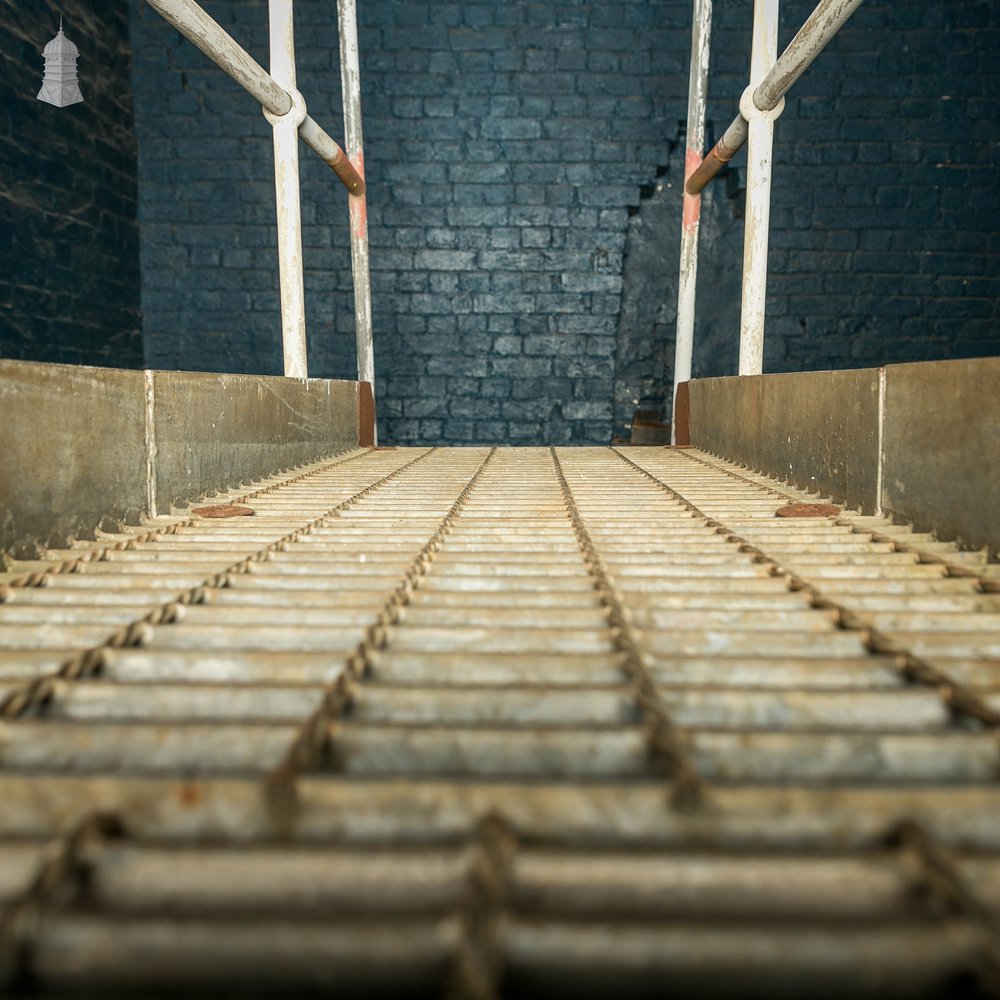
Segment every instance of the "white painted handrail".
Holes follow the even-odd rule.
[[[374,367],[366,193],[362,190],[349,198],[353,282],[354,286],[355,320],[359,380],[370,383],[374,399]],[[337,0],[343,108],[345,127],[345,143],[348,155],[360,174],[364,177],[363,136],[361,108],[360,63],[357,30],[356,0]]]
[[[683,200],[674,372],[673,399],[677,398],[677,385],[690,380],[693,351],[698,253],[698,235],[702,196],[684,191]],[[685,157],[685,180],[699,166],[703,154],[712,15],[712,0],[694,0]],[[676,442],[676,419],[672,424],[672,440]]]
[[[690,379],[695,315],[695,295],[701,191],[745,143],[749,142],[748,155],[740,332],[739,375],[762,373],[766,302],[772,156],[774,123],[784,108],[784,96],[864,0],[821,0],[781,55],[777,58],[778,0],[755,0],[750,79],[740,101],[740,112],[706,157],[701,158],[703,136],[711,14],[710,0],[694,0],[683,215],[674,374],[674,428],[677,423],[678,386]]]
[[[359,380],[374,384],[371,303],[356,18],[354,0],[339,0],[339,10],[347,154],[308,114],[304,99],[296,87],[293,0],[269,0],[270,55],[271,73],[266,72],[195,0],[147,0],[148,4],[260,103],[273,132],[284,373],[291,377],[308,377],[297,138],[319,154],[342,182],[349,193]]]
[[[753,105],[760,111],[772,111],[784,96],[864,0],[821,0],[816,8],[753,92]],[[686,190],[693,194],[700,193],[747,141],[749,132],[748,122],[741,112],[732,122],[699,167],[687,181]]]

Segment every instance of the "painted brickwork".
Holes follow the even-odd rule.
[[[774,182],[778,189],[769,263],[773,273],[768,302],[770,344],[765,353],[766,370],[809,370],[1000,353],[1000,196],[997,181],[1000,153],[1000,6],[987,0],[963,1],[937,5],[879,2],[861,7],[857,25],[833,41],[830,58],[818,61],[796,90],[779,125],[779,149]]]
[[[93,5],[82,0],[0,0],[0,357],[130,367],[142,365],[140,318],[135,136],[133,132],[127,10],[112,4]],[[57,33],[60,12],[64,15],[66,34],[78,47],[83,103],[61,109],[35,100],[42,78],[41,48]]]
[[[686,107],[689,5],[675,1],[428,3],[423,0],[365,0],[360,6],[379,408],[383,437],[396,442],[602,442],[623,429],[621,414],[652,390],[654,374],[670,372],[678,223],[653,201],[678,193],[680,160],[675,147]],[[778,128],[766,363],[770,371],[866,365],[887,361],[999,353],[997,305],[1000,283],[996,170],[1000,13],[986,0],[964,0],[935,8],[870,0],[797,89]],[[142,194],[143,302],[148,363],[158,366],[272,373],[280,365],[269,131],[254,104],[138,0],[133,1],[133,37]],[[345,198],[324,167],[302,148],[311,371],[318,375],[351,376],[354,366]],[[730,372],[738,323],[739,201],[717,185],[706,201],[705,245],[718,253],[705,268],[696,374]],[[334,4],[299,3],[300,86],[315,116],[335,135],[341,134]],[[750,5],[744,0],[717,6],[710,116],[716,133],[727,124],[745,81]],[[266,3],[206,2],[207,8],[266,63]],[[786,3],[783,23],[798,25],[812,4]],[[662,252],[643,249],[662,238]]]

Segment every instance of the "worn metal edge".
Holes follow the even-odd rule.
[[[170,511],[173,506],[322,459],[357,445],[364,427],[358,383],[353,381],[102,368],[0,359],[0,402],[4,415],[0,434],[0,560],[38,558],[48,548],[67,547],[73,540],[94,538],[100,528],[110,529]],[[213,420],[199,419],[211,410]]]
[[[868,514],[881,514],[967,548],[989,548],[994,559],[1000,549],[1000,519],[993,514],[1000,502],[1000,357],[894,365],[878,368],[696,379],[689,383],[691,443],[706,452]]]

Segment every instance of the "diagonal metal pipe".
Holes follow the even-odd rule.
[[[822,0],[766,75],[754,89],[752,97],[753,105],[761,112],[773,111],[784,96],[864,0]],[[698,168],[689,177],[684,190],[690,195],[699,194],[746,142],[749,135],[749,123],[742,114],[738,114]]]
[[[286,115],[293,107],[293,97],[269,74],[206,12],[193,0],[147,0],[149,5],[259,102],[265,110],[278,117]],[[364,180],[351,163],[344,151],[312,117],[307,114],[299,127],[300,138],[327,163],[352,195],[361,195],[365,189]]]

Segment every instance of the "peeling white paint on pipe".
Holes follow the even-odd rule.
[[[265,110],[276,116],[286,115],[293,107],[293,95],[284,89],[212,18],[193,0],[147,0],[150,6],[206,55],[221,69],[258,101]],[[352,194],[363,189],[363,183],[353,168],[349,167],[343,149],[306,113],[299,130],[300,138],[327,163]]]
[[[758,110],[771,111],[833,38],[864,0],[821,0],[816,8],[754,91],[753,104]],[[747,141],[748,135],[747,121],[742,114],[738,114],[710,153],[701,169],[689,179],[687,186],[691,193],[700,193]]]
[[[359,194],[349,194],[350,227],[358,372],[358,379],[371,385],[374,400],[374,366],[369,254],[366,195],[363,191]],[[359,174],[364,178],[364,158],[356,0],[337,0],[346,154]]]
[[[740,110],[749,127],[745,224],[739,364],[738,373],[742,375],[760,374],[762,370],[767,276],[767,263],[774,121],[785,107],[783,97],[770,111],[762,111],[753,104],[753,93],[774,65],[777,54],[779,0],[755,0],[750,76],[750,82],[741,99]]]
[[[673,404],[676,408],[677,385],[690,379],[693,349],[698,253],[698,235],[701,206],[701,194],[690,194],[684,189],[683,194],[683,209],[679,273],[678,299],[673,388]],[[704,141],[712,14],[712,0],[695,0],[692,19],[692,45],[690,66],[685,161],[685,182],[701,162],[704,146]],[[676,418],[671,423],[671,441],[676,442]]]
[[[272,125],[274,154],[280,296],[284,374],[288,377],[306,378],[308,374],[305,317],[298,151],[298,129],[305,117],[305,104],[296,88],[293,0],[269,0],[270,66],[272,79],[293,98],[289,112],[279,117],[265,109],[264,114]]]
[[[833,38],[864,0],[822,0],[817,6],[755,90],[753,99],[756,107],[764,111],[772,110]]]

